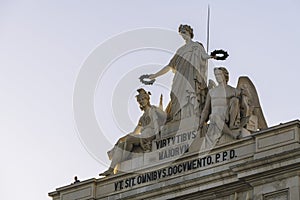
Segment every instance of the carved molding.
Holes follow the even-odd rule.
[[[263,200],[287,200],[291,199],[289,197],[289,190],[288,188],[283,190],[282,190],[269,193],[263,195]]]

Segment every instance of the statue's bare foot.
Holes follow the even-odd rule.
[[[114,174],[113,171],[113,170],[114,169],[110,168],[104,172],[99,174],[99,176],[109,176]]]

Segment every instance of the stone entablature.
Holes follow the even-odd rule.
[[[121,169],[125,172],[99,179],[91,179],[67,186],[59,188],[54,192],[48,194],[55,200],[71,200],[76,199],[80,200],[95,199],[99,200],[110,199],[184,199],[209,199],[213,200],[246,199],[263,200],[280,199],[300,200],[300,130],[300,120],[295,120],[290,122],[278,125],[252,134],[239,140],[223,143],[222,142],[207,153],[199,152],[199,144],[202,142],[196,139],[190,147],[189,152],[170,159],[159,159],[159,154],[164,148],[159,149],[150,153],[146,153],[142,156],[126,161],[121,164]],[[164,149],[174,148],[174,146],[169,146]]]

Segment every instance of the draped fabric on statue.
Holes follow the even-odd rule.
[[[151,105],[150,109],[141,116],[139,120],[139,126],[141,126],[141,132],[139,137],[144,138],[148,138],[154,136],[158,134],[161,126],[165,123],[166,118],[166,114],[159,108],[155,106]]]
[[[187,97],[191,91],[193,95],[197,95],[199,86],[202,89],[206,88],[207,76],[207,61],[210,57],[206,52],[202,44],[198,42],[191,41],[179,48],[174,56],[171,60],[169,64],[175,74],[173,80],[170,96],[171,100],[166,110],[168,114],[168,118],[170,119],[176,120],[180,119],[180,112],[183,106],[188,103]],[[196,110],[199,106],[199,102],[195,101],[194,107]]]

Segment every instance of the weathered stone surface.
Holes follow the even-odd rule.
[[[131,173],[122,173],[109,177],[97,179],[93,179],[57,189],[56,191],[49,194],[53,199],[58,199],[62,200],[69,199],[110,199],[149,199],[153,200],[162,199],[173,199],[228,200],[235,199],[258,200],[286,198],[292,200],[300,200],[300,179],[299,175],[300,167],[300,158],[299,131],[300,123],[298,120],[275,126],[239,140],[217,145],[215,148],[208,152],[196,152],[188,153],[170,162],[155,160],[158,155],[152,152],[143,156],[143,165],[139,165],[142,159],[136,160],[134,165],[136,170]],[[133,166],[132,164],[127,166],[129,168]]]
[[[61,199],[64,200],[71,200],[78,199],[83,200],[92,198],[92,192],[93,190],[91,186],[87,186],[89,187],[81,188],[75,191],[67,192],[61,194]]]
[[[96,190],[95,185],[94,183],[96,179],[91,179],[87,180],[66,186],[60,188],[54,192],[49,193],[49,196],[53,196],[53,200],[86,200],[95,198],[95,192]]]
[[[281,153],[285,151],[288,151],[299,148],[300,146],[299,128],[297,126],[291,127],[288,122],[285,127],[280,129],[276,128],[281,126],[281,125],[265,130],[256,134],[254,134],[256,139],[256,152],[255,157],[256,159],[261,158],[279,153]]]

